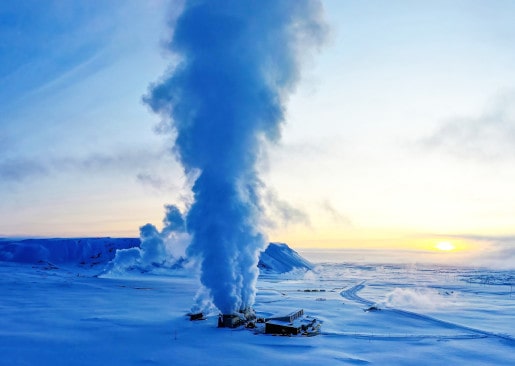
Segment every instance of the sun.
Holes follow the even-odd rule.
[[[447,242],[443,241],[445,242],[440,242],[436,244],[436,248],[443,251],[451,251],[455,249],[455,247],[451,242]]]

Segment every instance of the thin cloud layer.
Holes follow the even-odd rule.
[[[510,93],[497,98],[491,107],[486,110],[482,115],[475,117],[456,117],[445,122],[431,135],[421,141],[423,147],[433,150],[440,150],[461,158],[485,160],[515,158],[515,93]]]
[[[21,184],[27,180],[44,177],[60,173],[77,172],[88,171],[92,172],[99,171],[112,171],[110,172],[122,171],[127,172],[134,171],[135,179],[143,184],[152,186],[158,189],[162,189],[170,185],[164,184],[164,180],[157,175],[151,173],[154,162],[160,161],[168,156],[166,152],[162,151],[156,151],[137,150],[133,151],[120,151],[112,154],[102,153],[91,154],[83,157],[78,156],[62,157],[45,157],[35,158],[21,157],[0,159],[0,183]]]

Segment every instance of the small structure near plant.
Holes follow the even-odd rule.
[[[192,321],[199,320],[205,320],[204,314],[201,312],[199,313],[193,313],[187,314],[190,316],[190,320]]]
[[[266,320],[265,325],[265,334],[284,335],[296,335],[300,334],[305,335],[313,335],[318,333],[320,329],[321,323],[315,318],[304,316],[304,311],[301,309],[284,316],[273,317]]]
[[[245,325],[250,322],[255,321],[256,317],[254,310],[250,308],[246,309],[241,309],[238,313],[232,314],[220,314],[218,318],[218,328],[235,328],[241,325]]]

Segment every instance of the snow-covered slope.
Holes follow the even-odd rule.
[[[261,270],[277,273],[282,273],[289,272],[296,269],[304,269],[308,270],[313,268],[312,264],[302,257],[295,251],[290,248],[287,244],[281,243],[270,243],[266,250],[261,254],[258,266]]]
[[[139,246],[140,240],[137,238],[115,238],[104,237],[100,238],[67,238],[45,239],[27,239],[23,240],[11,239],[4,239],[0,240],[0,261],[26,263],[50,262],[54,264],[94,264],[107,263],[113,259],[117,250]]]
[[[140,238],[105,238],[69,238],[47,239],[26,239],[22,240],[5,238],[0,240],[0,261],[10,262],[27,263],[49,262],[56,265],[63,264],[83,264],[91,265],[106,264],[114,259],[117,250],[140,247]],[[261,254],[258,267],[262,270],[273,273],[282,273],[291,271],[295,269],[310,269],[314,266],[296,252],[283,243],[270,243],[266,250]]]
[[[293,278],[272,273],[259,277],[254,309],[260,317],[288,314],[299,309],[323,322],[321,334],[315,337],[268,335],[251,328],[217,328],[217,312],[202,321],[190,321],[186,315],[198,290],[198,280],[183,271],[172,271],[164,275],[146,275],[94,276],[87,266],[77,266],[73,270],[10,262],[0,262],[0,365],[84,366],[97,365],[141,366],[236,365],[254,366],[271,365],[419,365],[430,366],[453,365],[481,366],[488,365],[515,365],[515,303],[511,288],[505,280],[514,273],[472,268],[393,264],[377,266],[369,263],[319,264],[316,273]],[[379,311],[365,311],[371,304],[382,304]]]

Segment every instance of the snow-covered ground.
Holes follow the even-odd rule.
[[[274,250],[269,252],[268,266],[259,279],[255,310],[261,315],[285,314],[298,309],[323,321],[320,335],[312,337],[297,336],[287,337],[259,334],[249,329],[218,329],[216,311],[201,321],[190,321],[187,315],[198,287],[196,277],[184,269],[146,272],[105,273],[106,262],[99,261],[99,257],[113,255],[108,249],[97,258],[83,251],[83,263],[66,260],[56,263],[46,260],[9,261],[4,244],[0,273],[0,365],[261,365],[266,364],[341,365],[508,365],[515,364],[515,272],[432,265],[353,263],[316,263],[312,270],[297,268],[285,273],[273,268],[276,259],[282,262],[276,269],[284,268],[288,259],[286,247],[274,258]],[[293,251],[290,258],[300,263]],[[52,258],[56,255],[40,249]]]

